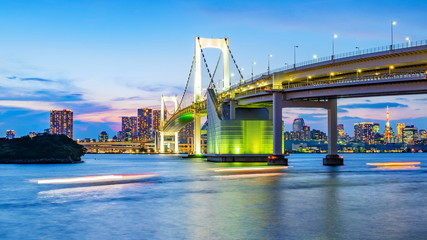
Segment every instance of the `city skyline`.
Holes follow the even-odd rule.
[[[390,44],[390,21],[397,21],[394,31],[394,42],[405,42],[406,37],[416,40],[427,39],[424,29],[427,21],[418,17],[427,4],[419,0],[403,6],[396,1],[380,2],[357,1],[319,3],[311,1],[311,7],[307,8],[308,3],[254,2],[248,3],[237,1],[229,2],[143,3],[125,2],[76,1],[71,3],[42,1],[27,3],[4,1],[0,10],[0,20],[9,24],[0,26],[0,30],[6,34],[0,41],[0,86],[5,94],[0,100],[0,137],[9,129],[15,130],[17,136],[27,135],[31,131],[41,132],[49,126],[49,111],[53,109],[70,109],[74,111],[74,138],[96,138],[101,131],[105,131],[113,137],[121,127],[121,116],[134,116],[137,108],[159,108],[161,95],[182,95],[194,51],[194,37],[198,35],[209,37],[229,37],[231,48],[239,66],[246,69],[243,73],[247,79],[250,75],[251,63],[255,61],[254,74],[265,72],[269,60],[273,69],[293,63],[293,46],[298,45],[296,61],[311,60],[314,53],[320,57],[331,54],[331,42],[333,34],[339,35],[335,42],[335,53],[355,51],[355,47],[362,49]],[[375,121],[385,127],[385,106],[390,106],[390,124],[394,129],[398,122],[416,125],[420,130],[427,127],[426,95],[403,96],[338,100],[338,122],[344,124],[346,132],[352,135],[348,129],[354,122]],[[288,130],[294,118],[303,117],[313,128],[326,131],[326,111],[319,109],[283,109],[283,117]],[[210,67],[216,64],[218,51],[208,49],[206,52]],[[282,14],[290,9],[294,10],[290,16]],[[351,12],[341,10],[349,8],[355,10]],[[198,20],[188,16],[192,12]],[[236,83],[237,78],[231,78],[232,84]],[[204,88],[208,81],[204,75]],[[344,20],[337,23],[336,17]],[[160,12],[169,11],[167,15]]]

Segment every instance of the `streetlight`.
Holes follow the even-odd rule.
[[[270,54],[268,56],[268,76],[270,73],[270,58],[274,55]]]
[[[334,59],[334,39],[335,39],[339,36],[336,34],[334,34],[332,40],[332,59]]]
[[[391,41],[390,50],[394,49],[393,48],[393,26],[397,24],[397,22],[396,21],[392,21],[391,24]]]
[[[296,45],[294,47],[294,68],[296,68],[296,48],[300,47]]]
[[[359,73],[363,72],[362,71],[361,69],[358,69],[357,72],[357,79],[358,81]]]
[[[255,64],[256,66],[256,62],[253,62],[252,65],[252,73],[251,71],[252,80],[253,82],[253,68]]]
[[[409,37],[406,37],[405,40],[408,41],[408,47],[411,47],[411,42]]]
[[[313,56],[313,59],[317,60],[315,61],[318,62],[318,57],[315,53]]]
[[[313,78],[311,77],[313,76],[307,76],[307,87],[309,83],[309,79]]]

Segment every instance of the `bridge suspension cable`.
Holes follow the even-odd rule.
[[[178,112],[181,108],[182,103],[186,93],[189,83],[192,72],[194,65],[195,60],[195,56],[194,54],[190,70],[187,81],[183,94],[178,106],[177,110]]]
[[[240,70],[240,69],[237,64],[231,51],[228,44],[228,41],[225,41],[231,57],[238,71],[241,78],[241,81],[242,79],[244,83],[245,82],[244,78]]]
[[[206,67],[210,78],[210,83],[208,87],[208,89],[212,85],[214,90],[217,91],[216,88],[215,84],[214,83],[213,77],[209,69],[204,53],[200,42],[200,38],[198,36],[198,41],[202,56]]]

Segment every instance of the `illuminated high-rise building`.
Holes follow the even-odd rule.
[[[403,141],[403,130],[405,127],[405,123],[397,123],[397,136],[396,134],[397,141],[398,143],[402,143]]]
[[[414,142],[418,140],[418,131],[416,127],[413,126],[415,125],[407,125],[403,130],[403,143],[406,144],[413,145],[416,143]]]
[[[129,131],[130,129],[130,138],[135,139],[137,138],[138,128],[138,124],[137,117],[122,117],[122,132],[126,132],[128,135],[126,135],[126,138],[129,138]]]
[[[338,124],[337,127],[337,129],[339,137],[343,137],[344,135],[344,125],[342,124]]]
[[[138,136],[140,140],[147,140],[152,138],[153,124],[153,110],[149,108],[139,108],[138,111]]]
[[[386,142],[389,143],[391,142],[391,134],[390,130],[389,117],[389,112],[388,105],[387,105],[386,122],[386,126],[384,136]]]
[[[378,123],[373,123],[373,133],[376,134],[376,133],[380,133],[380,124]]]
[[[107,132],[105,131],[101,131],[101,133],[99,135],[99,142],[108,142],[109,136]]]
[[[160,123],[161,110],[153,110],[153,133],[157,131],[159,131]],[[164,115],[164,116],[165,121],[167,117],[167,113],[165,110]]]
[[[193,142],[194,123],[194,122],[194,121],[191,122],[185,125],[185,127],[180,130],[179,133],[179,142],[181,143],[192,144]]]
[[[354,136],[356,140],[369,144],[373,144],[374,143],[373,124],[374,123],[367,122],[363,122],[361,123],[355,123],[354,126]]]
[[[296,132],[301,132],[299,131],[303,130],[303,126],[305,125],[304,123],[304,119],[302,118],[296,118],[295,120],[294,118],[293,125],[293,131]]]
[[[50,133],[53,134],[61,134],[66,135],[70,138],[72,139],[73,137],[73,111],[72,111],[68,109],[64,109],[62,110],[51,110],[50,113]]]
[[[10,140],[10,139],[14,139],[15,137],[15,131],[13,130],[7,130],[6,133],[6,138]]]

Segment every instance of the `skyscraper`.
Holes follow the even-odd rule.
[[[73,137],[73,111],[72,111],[68,109],[64,109],[62,110],[51,110],[50,113],[50,133],[53,134],[61,134],[66,135],[70,138],[72,139]]]
[[[147,140],[152,138],[153,124],[153,110],[149,108],[139,108],[138,111],[138,135],[141,141],[142,140]]]
[[[296,132],[301,132],[299,131],[303,130],[303,126],[305,125],[304,122],[303,118],[296,118],[295,120],[294,118],[293,127],[293,131]]]
[[[405,127],[405,123],[397,123],[397,141],[398,143],[402,143],[403,141],[403,130]]]
[[[414,142],[418,140],[418,129],[412,125],[407,125],[403,130],[403,143],[406,144],[413,145],[416,143]]]
[[[363,122],[361,123],[355,123],[354,126],[354,136],[356,140],[369,144],[373,144],[374,140],[373,127],[373,123],[367,122]]]
[[[153,134],[156,131],[158,131],[160,127],[160,122],[161,110],[153,110]],[[167,115],[166,110],[164,113],[164,118],[166,121]]]
[[[13,130],[7,130],[6,133],[6,138],[10,140],[11,139],[15,138],[15,131]]]
[[[344,125],[342,124],[338,124],[337,127],[337,129],[339,137],[343,137],[344,135]]]
[[[130,133],[131,136],[127,136],[128,139],[129,137],[136,140],[138,133],[138,124],[137,117],[122,117],[122,131],[125,132]]]

